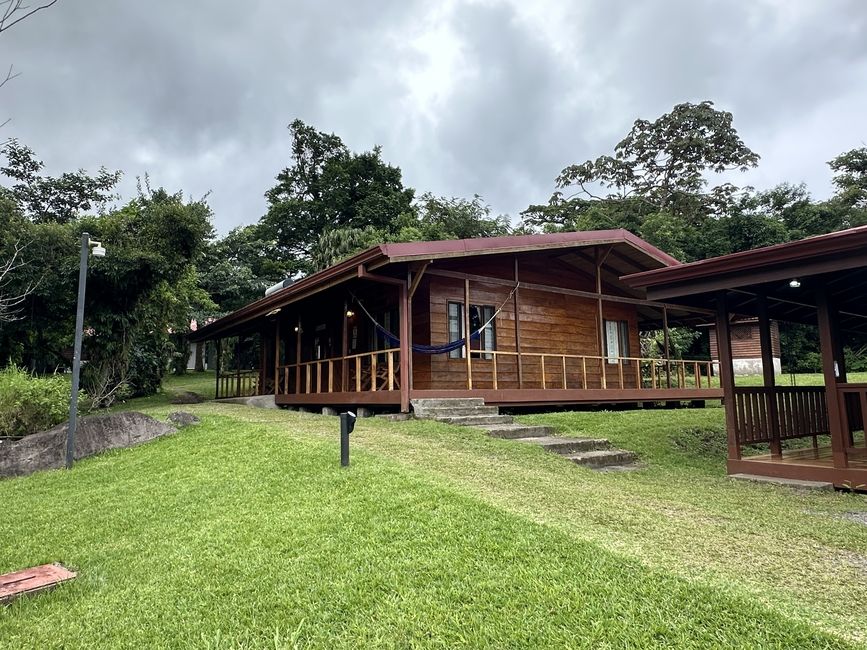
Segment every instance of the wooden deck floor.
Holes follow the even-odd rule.
[[[781,458],[774,458],[768,454],[746,457],[742,460],[748,462],[755,462],[789,464],[819,467],[834,467],[831,447],[825,446],[817,449],[809,448],[788,450],[784,450]],[[867,469],[867,458],[853,458],[849,457],[849,467]]]
[[[834,468],[832,450],[828,445],[817,449],[811,448],[784,450],[781,457],[775,458],[768,454],[745,457],[739,460],[728,460],[728,474],[741,473],[806,480],[827,481],[839,486],[867,489],[867,457],[849,457],[847,468]]]

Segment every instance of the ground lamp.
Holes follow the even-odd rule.
[[[85,232],[81,237],[81,247],[78,292],[73,360],[72,390],[70,404],[70,413],[66,444],[66,469],[71,468],[73,463],[74,449],[74,440],[77,423],[77,407],[79,388],[81,354],[83,331],[84,304],[88,263],[88,256],[91,251],[95,257],[105,257],[106,251],[101,242],[91,240],[89,234]]]
[[[339,413],[340,427],[341,457],[341,466],[345,467],[349,465],[349,434],[353,431],[357,417],[352,411]]]

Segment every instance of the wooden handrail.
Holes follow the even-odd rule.
[[[395,358],[399,353],[399,347],[386,349],[281,365],[276,366],[278,394],[315,394],[341,392],[357,392],[396,391],[400,389],[399,365]],[[302,370],[301,381],[292,385],[293,369]],[[343,385],[342,370],[346,362],[351,362],[346,373],[346,385]],[[380,362],[383,354],[385,358],[385,364]],[[334,370],[340,368],[339,374]]]

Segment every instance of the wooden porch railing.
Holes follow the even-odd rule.
[[[285,365],[277,367],[277,394],[291,395],[351,392],[400,391],[399,348],[391,348],[383,350]]]
[[[740,445],[746,444],[769,443],[775,439],[780,440],[809,437],[813,437],[815,445],[817,436],[829,433],[825,388],[820,386],[800,387],[781,386],[777,387],[735,387],[735,419],[737,440]]]
[[[517,388],[566,389],[697,389],[720,388],[720,381],[712,372],[713,362],[704,360],[671,360],[635,357],[607,357],[567,354],[502,351],[474,351],[469,364],[471,376],[476,380],[490,381],[492,388],[496,390],[502,386],[504,379],[512,383],[519,380],[515,377],[514,366],[520,362],[522,369],[522,377]],[[509,378],[502,375],[503,365],[508,365]]]
[[[238,370],[234,371],[227,371],[217,376],[216,383],[216,398],[248,397],[257,395],[259,391],[260,374],[259,370]]]

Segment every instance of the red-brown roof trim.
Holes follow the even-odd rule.
[[[636,288],[646,288],[661,285],[692,281],[723,274],[731,274],[765,268],[771,265],[792,264],[806,259],[852,252],[860,249],[867,253],[867,225],[811,237],[800,240],[730,254],[665,268],[641,272],[620,277],[625,283]]]

